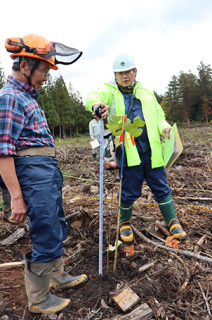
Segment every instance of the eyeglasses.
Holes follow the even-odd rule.
[[[47,72],[44,71],[39,68],[36,69],[40,70],[44,75],[44,78],[48,78],[50,75],[49,71]]]

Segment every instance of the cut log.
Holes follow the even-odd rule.
[[[153,315],[153,310],[147,305],[149,304],[144,303],[137,308],[131,312],[125,315],[120,315],[114,318],[113,320],[146,320],[151,319]]]
[[[4,263],[0,264],[0,268],[7,268],[20,267],[24,265],[24,263],[20,261],[21,262],[12,262]]]
[[[16,231],[7,238],[4,240],[0,242],[0,245],[4,246],[8,246],[14,244],[18,239],[23,237],[25,233],[25,229],[23,228],[18,228]]]

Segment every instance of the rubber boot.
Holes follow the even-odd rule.
[[[97,155],[96,154],[92,154],[94,161],[97,161]]]
[[[7,221],[8,221],[12,224],[17,224],[16,222],[10,219],[11,215],[12,215],[11,206],[11,198],[8,190],[6,189],[2,189],[3,208],[3,217],[7,219]]]
[[[168,226],[167,226],[169,230],[170,234],[174,236],[174,238],[182,240],[186,239],[187,235],[185,231],[182,228],[178,219],[175,219],[171,220]]]
[[[131,227],[131,217],[133,205],[132,203],[125,203],[121,202],[120,211],[120,231],[119,229],[121,239],[125,244],[130,246],[133,243],[134,239],[133,231]]]
[[[31,261],[31,252],[25,256],[25,281],[26,291],[28,299],[28,306],[29,310],[33,313],[48,313],[52,312],[55,313],[64,309],[69,303],[71,299],[63,299],[54,295],[49,293],[49,285],[52,274],[53,264],[54,261],[46,262]]]
[[[52,287],[57,290],[58,289],[62,289],[75,287],[86,282],[88,279],[86,275],[84,274],[74,277],[71,276],[64,272],[64,266],[63,262],[62,257],[53,261],[53,265],[52,274],[50,282],[50,287]]]
[[[181,239],[182,240],[186,238],[186,233],[182,228],[179,221],[175,211],[171,195],[170,195],[163,199],[163,200],[158,202],[159,207],[169,231],[172,236],[177,239]]]

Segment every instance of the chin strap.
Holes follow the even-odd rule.
[[[117,80],[116,83],[120,91],[124,93],[130,93],[128,94],[133,93],[133,90],[137,82],[136,83],[136,79],[130,86],[126,87],[124,87],[118,84]]]
[[[31,83],[30,78],[39,65],[40,61],[37,59],[35,62],[34,66],[32,67],[31,72],[29,76],[25,76],[27,75],[23,74],[27,79],[28,81],[28,85],[31,86]],[[21,63],[20,60],[19,62]]]
[[[124,87],[118,84],[117,80],[116,79],[116,75],[115,77],[115,81],[120,91],[122,91],[124,93],[133,93],[133,90],[136,85],[137,81],[136,80],[136,73],[135,75],[135,79],[133,83],[129,86],[128,87]],[[133,69],[134,71],[135,73],[135,69]]]

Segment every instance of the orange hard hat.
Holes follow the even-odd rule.
[[[22,38],[10,38],[6,39],[5,46],[8,52],[12,52],[13,53],[9,56],[14,60],[16,56],[22,56],[34,58],[43,60],[48,62],[52,65],[52,69],[57,70],[58,68],[55,64],[55,59],[54,55],[50,57],[47,59],[38,54],[35,53],[39,51],[39,49],[40,49],[44,51],[50,43],[43,37],[38,35],[32,34],[25,36]],[[31,50],[28,50],[28,48],[31,49]]]

